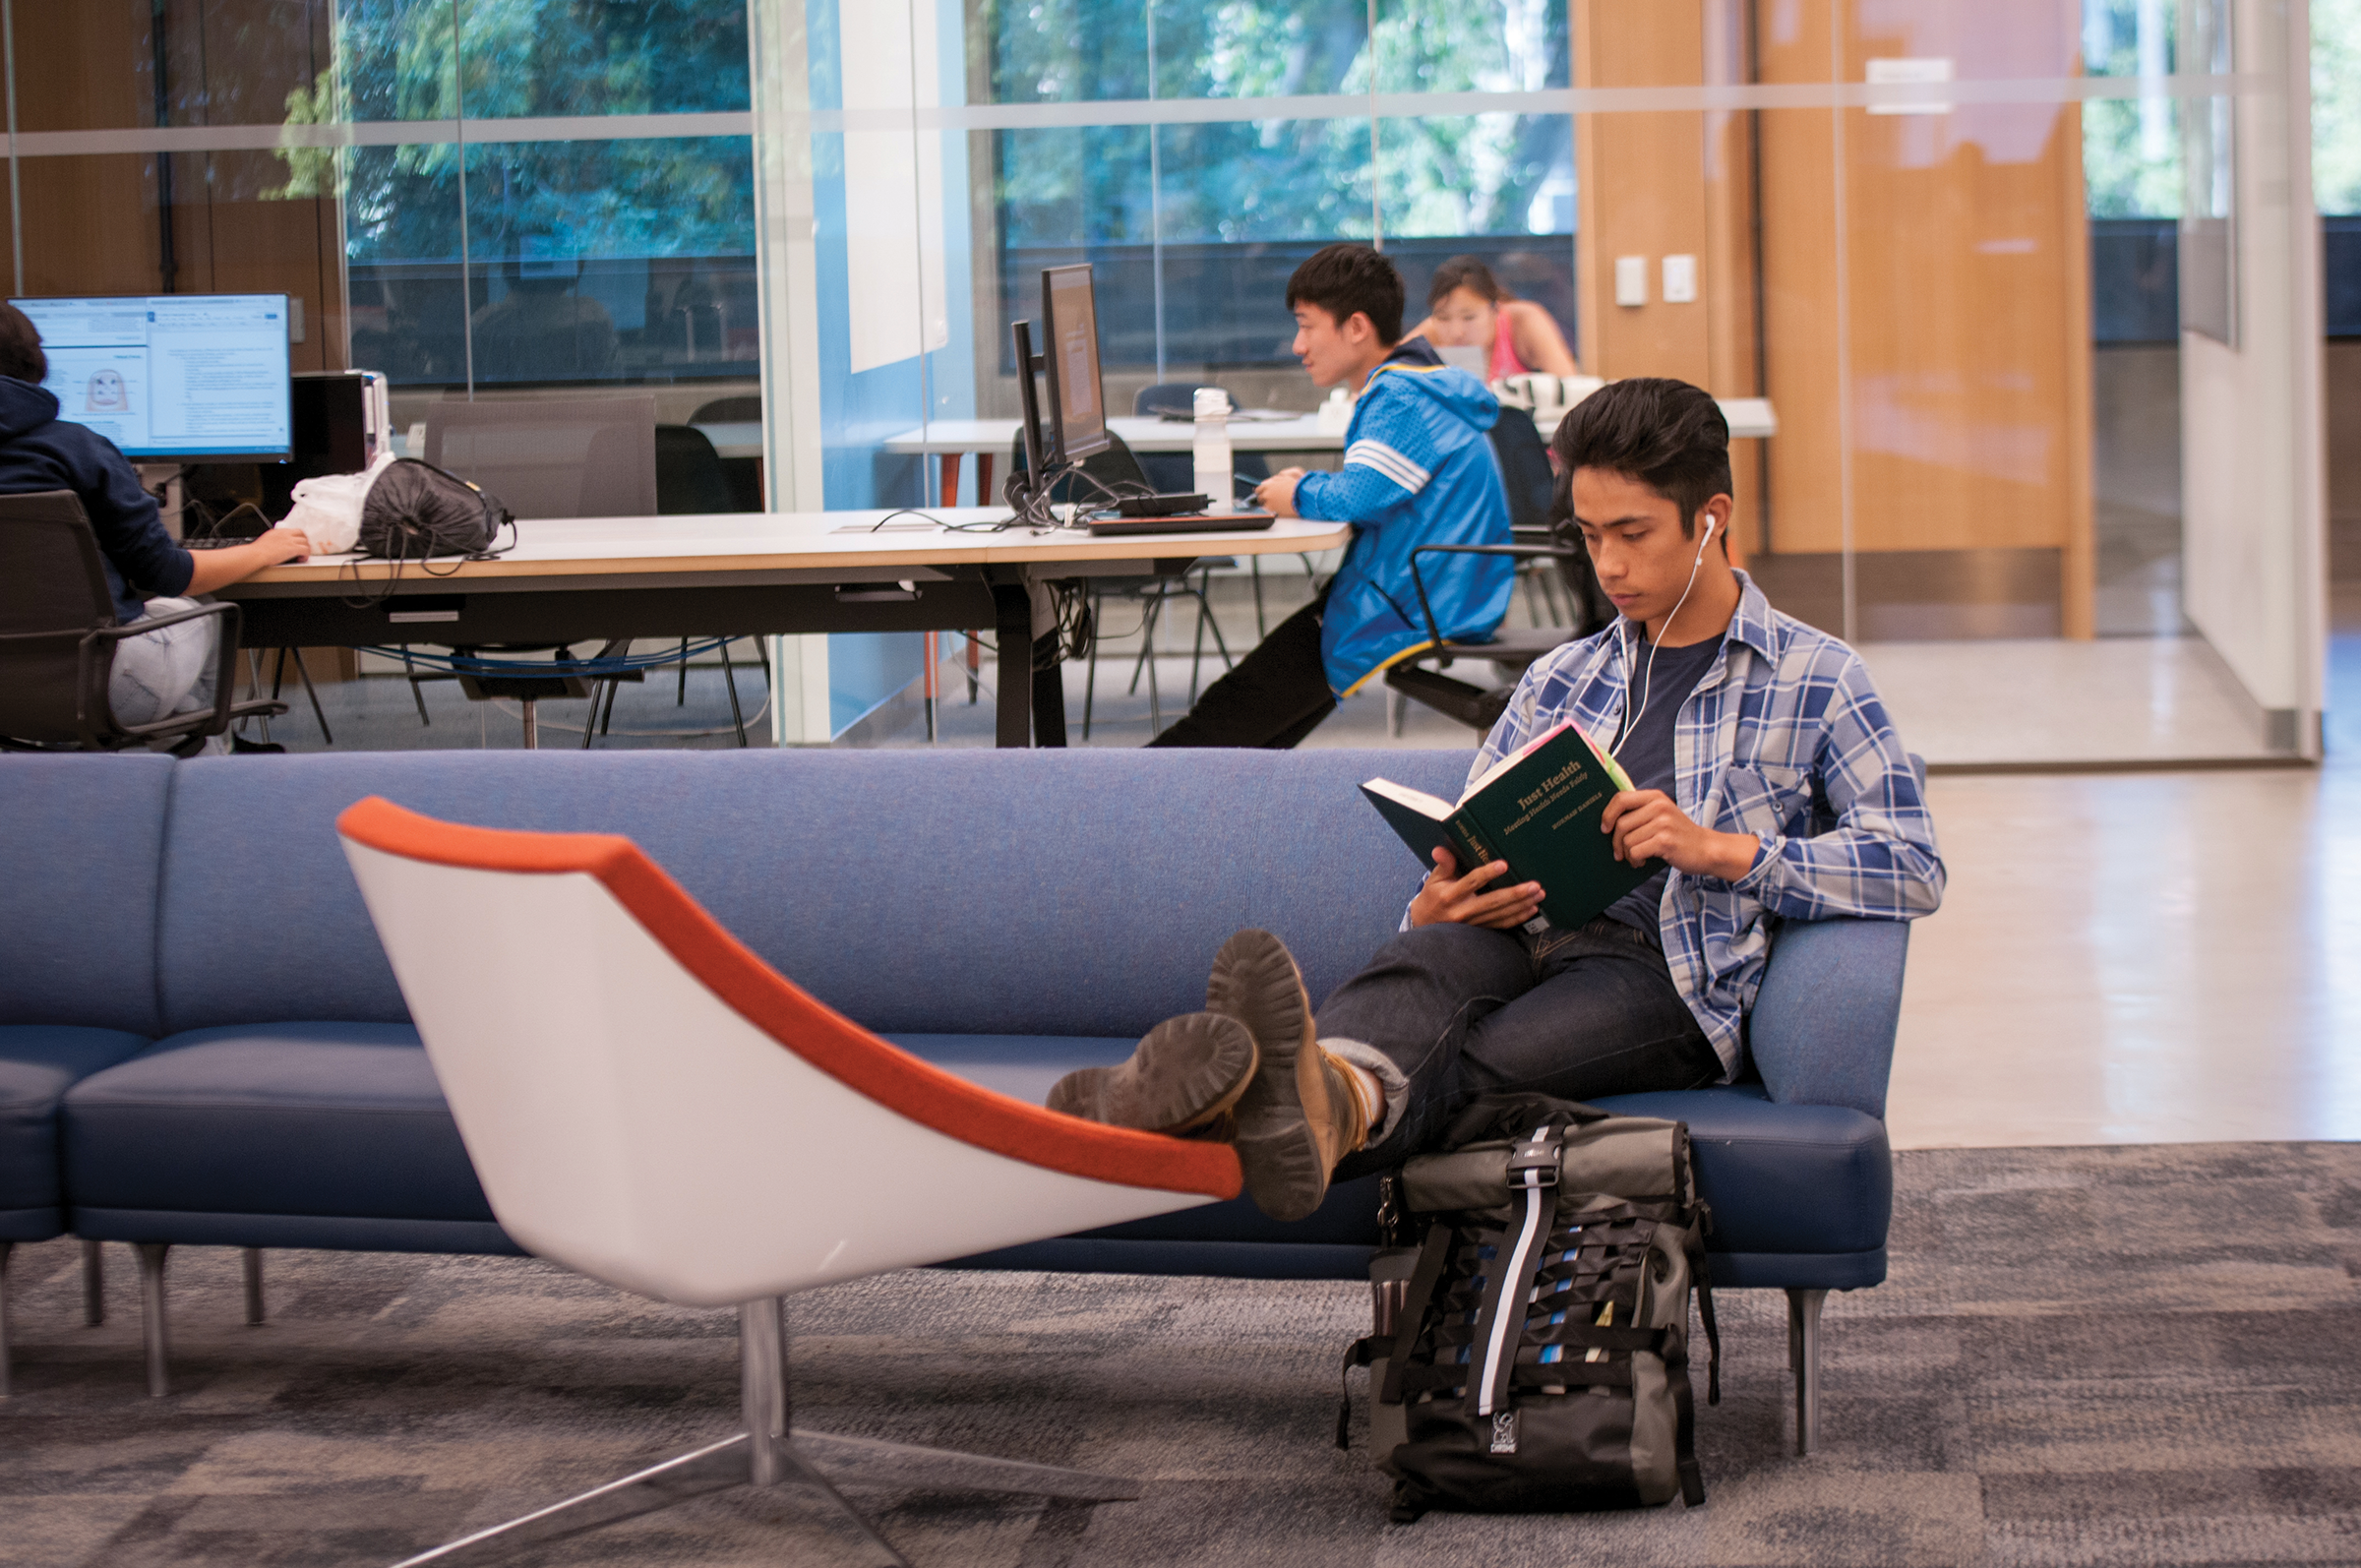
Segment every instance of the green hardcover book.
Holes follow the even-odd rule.
[[[1660,869],[1653,861],[1635,869],[1614,858],[1611,837],[1599,826],[1605,805],[1616,793],[1633,788],[1620,767],[1569,721],[1495,763],[1454,803],[1379,778],[1362,785],[1364,795],[1428,870],[1436,846],[1449,847],[1462,874],[1480,864],[1505,859],[1512,869],[1500,882],[1539,881],[1544,889],[1543,913],[1552,926],[1569,931],[1595,918]]]

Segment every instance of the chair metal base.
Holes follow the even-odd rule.
[[[742,1397],[746,1430],[573,1497],[404,1559],[396,1568],[486,1560],[519,1546],[566,1538],[733,1486],[802,1485],[819,1493],[856,1528],[883,1563],[910,1568],[908,1561],[837,1488],[840,1484],[992,1492],[1091,1501],[1132,1500],[1142,1494],[1139,1483],[1122,1478],[877,1440],[791,1429],[785,1331],[780,1301],[769,1297],[741,1305]]]
[[[9,1258],[15,1243],[7,1240],[0,1240],[0,1399],[6,1399],[13,1396],[11,1350],[9,1339],[7,1273]]]
[[[133,1243],[139,1264],[143,1337],[149,1396],[165,1398],[170,1394],[166,1268],[171,1242]],[[245,1322],[249,1326],[261,1326],[266,1320],[261,1248],[240,1248]],[[97,1242],[85,1242],[86,1322],[94,1326],[104,1318],[100,1279],[97,1269]]]
[[[1817,1441],[1819,1429],[1821,1313],[1828,1292],[1822,1289],[1791,1288],[1787,1290],[1790,1369],[1795,1383],[1795,1454],[1807,1456]]]

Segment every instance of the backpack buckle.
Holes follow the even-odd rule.
[[[1516,1144],[1511,1148],[1506,1167],[1506,1184],[1513,1188],[1554,1187],[1558,1182],[1562,1145],[1555,1138]]]

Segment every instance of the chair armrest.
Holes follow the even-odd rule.
[[[1753,1059],[1774,1102],[1846,1106],[1883,1119],[1902,993],[1908,935],[1907,922],[1852,919],[1786,922],[1774,936],[1769,964],[1749,1017],[1748,1043]]]
[[[1568,547],[1533,545],[1479,545],[1426,544],[1414,547],[1409,562],[1420,606],[1431,642],[1440,647],[1444,639],[1433,617],[1419,565],[1419,556],[1427,553],[1440,553],[1506,556],[1521,559],[1548,558],[1563,559],[1572,557],[1576,552]]]
[[[159,617],[146,618],[126,625],[92,629],[83,638],[83,693],[78,716],[86,745],[99,744],[92,715],[104,710],[112,722],[111,708],[105,706],[104,683],[111,670],[111,657],[96,661],[90,656],[101,645],[211,615],[226,618],[216,640],[216,671],[213,711],[202,724],[191,724],[192,715],[184,714],[142,725],[113,724],[116,734],[138,738],[192,733],[215,735],[226,732],[232,719],[235,675],[242,612],[234,601],[214,601]]]

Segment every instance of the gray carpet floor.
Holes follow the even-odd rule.
[[[799,1423],[1135,1475],[1149,1483],[1142,1500],[1093,1506],[904,1493],[858,1494],[918,1564],[1372,1564],[2049,1565],[2361,1563],[2361,1146],[2298,1144],[1930,1152],[1903,1156],[1890,1281],[1830,1301],[1823,1450],[1792,1458],[1781,1297],[1725,1293],[1725,1403],[1699,1412],[1707,1505],[1576,1517],[1429,1517],[1393,1527],[1365,1449],[1365,1396],[1356,1373],[1356,1450],[1331,1447],[1339,1352],[1365,1322],[1364,1287],[1196,1280],[914,1272],[815,1293],[793,1302]],[[12,1273],[20,1392],[0,1407],[0,1564],[382,1564],[729,1432],[736,1394],[733,1318],[649,1304],[530,1261],[291,1252],[270,1254],[271,1322],[243,1327],[234,1252],[188,1248],[173,1257],[174,1396],[144,1398],[130,1256],[110,1247],[110,1321],[81,1327],[77,1252],[58,1241],[19,1250]],[[832,1564],[865,1558],[805,1494],[738,1490],[512,1557],[516,1564]]]

